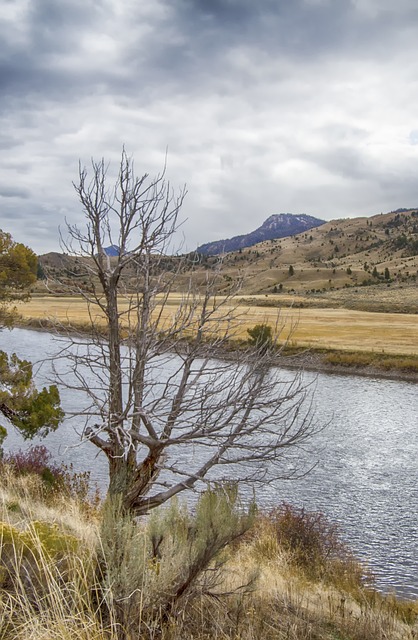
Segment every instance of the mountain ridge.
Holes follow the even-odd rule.
[[[222,271],[218,278],[217,289],[219,293],[227,292],[240,282],[240,294],[250,295],[291,294],[314,296],[327,296],[327,301],[350,297],[350,305],[358,304],[359,296],[365,299],[364,306],[373,310],[388,310],[418,313],[418,209],[401,209],[368,217],[335,219],[297,235],[263,241],[252,247],[227,253],[222,258]],[[92,258],[53,253],[39,255],[39,262],[48,279],[48,291],[66,293],[79,286],[89,286],[89,262]],[[165,256],[158,268],[171,273],[176,270],[175,291],[187,290],[191,283],[198,289],[207,286],[207,271],[219,269],[219,256],[201,254],[197,261],[195,252],[181,256]],[[372,299],[378,288],[385,300],[382,306],[372,304]],[[130,290],[133,271],[128,269],[125,275],[126,287]],[[45,280],[37,282],[36,292],[45,291]],[[182,269],[177,272],[181,260],[185,261]],[[100,285],[98,281],[93,284],[99,291]],[[109,257],[110,261],[116,261],[118,257]],[[404,296],[400,295],[404,286]]]
[[[279,213],[270,215],[262,224],[261,226],[247,234],[238,235],[231,238],[215,241],[203,244],[197,248],[197,252],[206,255],[217,255],[250,247],[263,241],[277,239],[298,234],[326,223],[324,220],[305,214],[301,214]]]

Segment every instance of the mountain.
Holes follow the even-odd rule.
[[[383,310],[418,313],[418,208],[397,210],[372,216],[332,220],[298,234],[265,240],[254,246],[227,252],[222,261],[222,272],[217,282],[219,293],[226,292],[237,282],[241,282],[240,295],[261,295],[275,301],[273,296],[298,295],[313,297],[315,304],[321,304],[338,306],[343,298],[347,307],[374,310]],[[63,293],[80,286],[89,285],[90,277],[89,258],[55,253],[39,256],[39,262],[47,278],[48,292]],[[170,272],[177,272],[173,291],[180,292],[189,289],[191,279],[197,288],[206,286],[208,270],[219,267],[218,255],[201,255],[201,260],[196,262],[194,253],[191,261],[193,271],[179,270],[179,256],[165,256],[162,266]],[[34,290],[45,295],[45,280],[39,280]],[[125,275],[126,287],[130,290],[130,278],[136,274],[128,269]],[[271,216],[262,226],[274,226],[275,216]],[[101,285],[97,280],[92,283],[98,292]]]
[[[306,231],[312,228],[322,225],[326,221],[305,214],[295,215],[289,213],[273,214],[258,228],[248,234],[204,244],[198,247],[197,252],[207,255],[216,255],[222,253],[226,253],[249,247],[263,241],[281,238],[298,234]]]
[[[119,256],[119,247],[116,245],[111,245],[108,247],[104,248],[104,250],[105,254],[111,257],[114,257]]]

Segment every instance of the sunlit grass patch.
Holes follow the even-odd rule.
[[[314,308],[284,308],[247,306],[239,303],[237,298],[237,307],[233,306],[233,299],[229,305],[236,318],[235,326],[230,330],[236,340],[248,338],[247,330],[257,324],[262,323],[281,328],[280,338],[283,343],[290,339],[295,346],[334,349],[345,351],[376,352],[405,356],[417,354],[418,334],[418,315],[413,315],[390,313],[374,313],[344,309]],[[87,306],[81,298],[59,297],[37,297],[18,309],[24,320],[31,326],[43,326],[47,328],[58,324],[86,331],[93,325],[100,328],[103,319],[99,314],[90,319]],[[173,317],[181,298],[180,294],[173,294],[168,299],[169,303],[162,313],[161,320],[162,327]],[[128,300],[121,299],[121,310],[127,310]],[[218,328],[214,326],[214,332],[224,329],[221,320]]]

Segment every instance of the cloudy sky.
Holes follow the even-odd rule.
[[[66,218],[75,223],[82,222],[82,213],[71,183],[77,176],[79,158],[84,163],[103,156],[116,165],[123,145],[134,156],[137,173],[156,173],[162,166],[168,148],[168,175],[173,186],[187,184],[188,194],[182,213],[187,249],[192,249],[201,243],[251,231],[273,212],[306,213],[327,219],[373,214],[401,207],[418,206],[418,3],[412,0],[170,0],[0,0],[0,226],[39,253],[59,249],[58,228]]]

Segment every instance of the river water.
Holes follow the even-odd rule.
[[[320,510],[332,521],[337,522],[344,537],[358,557],[366,563],[375,575],[377,587],[384,591],[395,590],[400,596],[418,598],[418,389],[415,383],[361,377],[319,374],[317,378],[314,406],[316,422],[328,425],[312,442],[309,452],[300,452],[308,464],[317,464],[308,475],[296,480],[276,482],[257,491],[257,502],[262,507],[269,508],[280,504],[283,500],[310,510]],[[92,479],[102,487],[106,486],[106,462],[92,445],[80,442],[76,423],[65,423],[44,441],[57,460],[72,462],[76,470],[91,470]],[[0,332],[0,348],[36,362],[57,351],[57,344],[49,333],[19,329]],[[73,391],[61,390],[63,409],[73,412],[79,400]],[[42,385],[50,374],[50,367],[47,362],[41,369],[35,368],[35,379]],[[4,448],[14,450],[22,446],[22,440],[11,431]],[[315,376],[305,373],[308,382]]]

